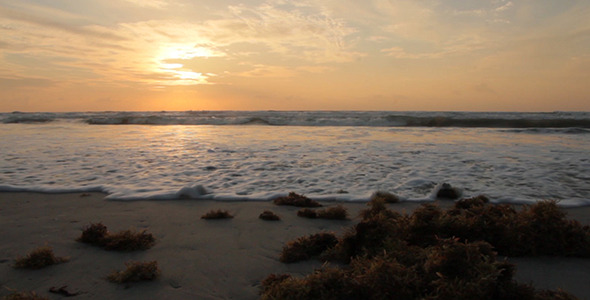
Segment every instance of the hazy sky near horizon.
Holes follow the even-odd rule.
[[[243,0],[118,0],[0,0],[0,111],[177,110],[435,110],[514,111],[590,110],[590,1],[584,0],[315,0]]]

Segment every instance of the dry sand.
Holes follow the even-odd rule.
[[[82,292],[73,299],[257,299],[259,282],[271,273],[307,274],[322,264],[316,261],[290,264],[280,263],[277,258],[284,244],[298,237],[322,231],[340,233],[354,224],[358,218],[347,221],[312,220],[296,217],[297,208],[274,205],[270,202],[220,202],[195,200],[122,202],[104,200],[104,194],[62,194],[0,193],[0,297],[9,294],[10,289],[20,291],[35,291],[52,299],[61,299],[62,296],[49,293],[49,288],[67,286],[69,292]],[[519,282],[532,283],[538,288],[547,289],[563,288],[582,299],[590,299],[590,259],[536,257],[532,258],[510,258],[509,261],[518,264],[516,278]],[[149,250],[123,253],[107,251],[75,241],[84,226],[101,221],[113,232],[130,228],[145,229],[156,236],[157,244]],[[131,260],[140,261],[157,260],[163,275],[156,281],[123,285],[108,282],[104,279],[111,271],[123,269],[125,262]],[[69,262],[39,270],[24,270],[11,268],[16,257],[25,255],[31,250],[44,245],[52,246],[56,255],[71,257]],[[202,220],[199,216],[213,209],[226,209],[236,217],[226,220]],[[585,224],[590,224],[590,207],[566,209],[569,218],[574,218]],[[259,220],[258,215],[265,210],[271,210],[283,219],[277,222]],[[410,212],[420,204],[414,203],[400,203],[389,205],[394,210]],[[353,218],[366,207],[363,203],[344,204]],[[328,206],[335,203],[324,203]],[[448,202],[440,205],[448,206]]]

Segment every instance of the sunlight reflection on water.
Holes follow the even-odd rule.
[[[337,197],[344,200],[365,200],[375,190],[387,190],[409,199],[428,199],[435,184],[446,182],[463,189],[466,194],[486,194],[498,201],[532,201],[545,198],[562,199],[573,205],[588,201],[590,166],[587,156],[590,141],[587,135],[573,135],[512,133],[497,129],[461,128],[315,127],[279,126],[185,126],[105,125],[97,126],[63,122],[50,125],[8,124],[0,126],[1,139],[0,186],[20,187],[35,190],[97,189],[116,194],[118,198],[172,198],[180,188],[195,184],[202,185],[217,199],[247,198],[266,199],[279,193],[294,191],[320,197]]]

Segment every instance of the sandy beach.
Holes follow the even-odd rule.
[[[314,220],[297,217],[295,207],[277,206],[270,202],[223,202],[192,200],[158,201],[110,201],[102,199],[107,195],[98,193],[80,194],[0,193],[0,297],[15,291],[34,291],[51,299],[60,299],[64,296],[49,293],[50,288],[67,286],[68,291],[82,293],[73,299],[257,299],[260,281],[272,273],[287,273],[304,275],[321,266],[321,262],[316,261],[288,264],[279,262],[278,257],[284,244],[298,237],[322,231],[340,233],[356,223],[358,212],[367,207],[364,203],[345,203],[352,219],[344,221]],[[508,258],[517,266],[516,280],[520,282],[533,284],[540,289],[562,288],[582,299],[590,299],[590,259],[551,257]],[[108,251],[75,241],[80,236],[83,227],[100,221],[114,232],[127,229],[145,229],[156,237],[156,246],[144,251],[126,252]],[[156,260],[162,272],[161,277],[155,281],[122,285],[109,282],[104,278],[114,270],[121,270],[128,260],[143,261]],[[51,246],[56,255],[70,257],[69,262],[37,270],[13,269],[14,259],[44,245]],[[232,220],[201,220],[201,215],[213,209],[226,209],[235,216]],[[590,207],[565,209],[569,217],[590,225]],[[388,205],[393,210],[410,212],[421,204],[405,202]],[[258,215],[265,210],[270,210],[281,216],[281,221],[274,222],[259,220]],[[449,206],[452,202],[441,202],[442,207]],[[324,206],[337,205],[329,202]]]

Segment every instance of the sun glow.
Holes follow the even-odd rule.
[[[184,64],[177,61],[188,60],[200,57],[203,58],[224,56],[224,54],[209,48],[201,46],[197,46],[185,44],[175,44],[171,45],[167,45],[162,47],[155,59],[158,73],[162,73],[166,74],[166,80],[162,80],[158,81],[158,84],[167,85],[187,85],[208,84],[207,79],[215,74],[206,73],[206,75],[201,72],[196,72],[185,67]]]
[[[175,45],[171,45],[164,47],[161,51],[160,58],[165,60],[178,59],[191,59],[197,57],[206,57],[223,56],[222,53],[219,53],[212,49],[201,46],[188,45],[184,44],[177,44]]]

